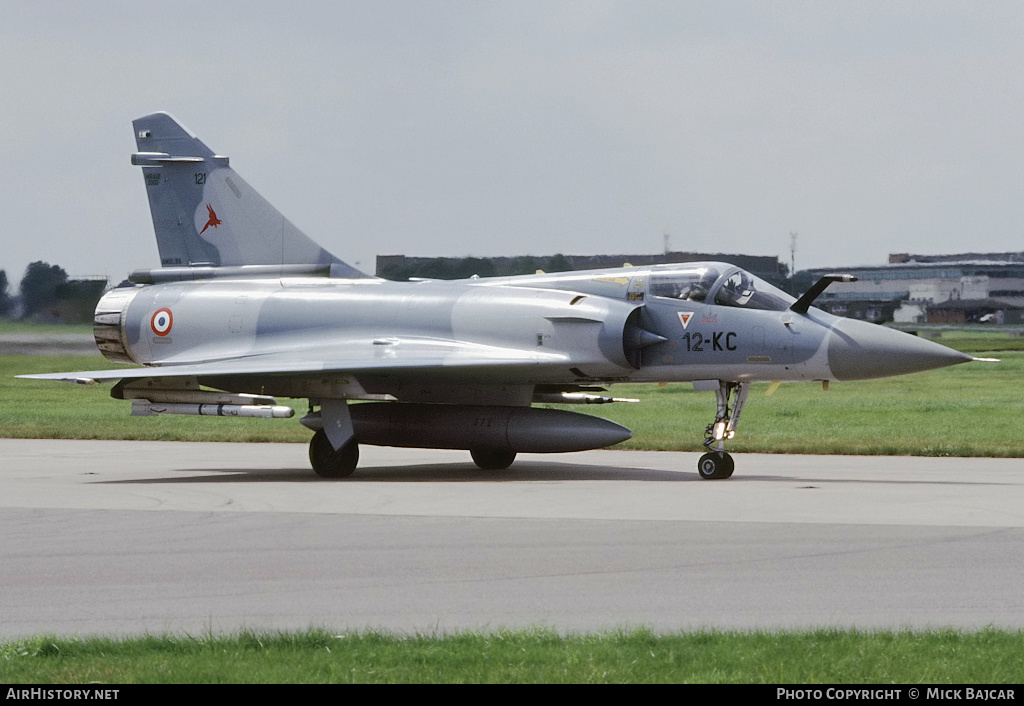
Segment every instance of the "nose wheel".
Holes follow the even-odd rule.
[[[730,477],[734,470],[734,462],[731,455],[725,452],[716,452],[705,453],[698,462],[698,472],[701,478],[710,480],[721,479],[726,479]]]
[[[728,479],[734,471],[734,462],[731,455],[725,452],[725,440],[734,438],[740,415],[749,391],[750,382],[733,382],[719,381],[719,387],[716,391],[717,405],[716,421],[706,427],[704,445],[710,450],[698,460],[698,473],[705,480]]]

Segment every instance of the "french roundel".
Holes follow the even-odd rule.
[[[161,308],[154,313],[151,322],[151,327],[154,333],[159,336],[166,336],[171,330],[173,323],[173,316],[170,308]]]

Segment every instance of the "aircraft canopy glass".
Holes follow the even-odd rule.
[[[701,302],[705,301],[713,286],[720,276],[720,271],[713,267],[702,265],[692,266],[675,266],[670,270],[653,271],[651,275],[648,290],[651,295],[660,297]]]
[[[784,311],[794,303],[795,298],[761,279],[741,269],[717,263],[697,263],[690,265],[674,265],[653,269],[649,283],[649,295],[682,300],[712,303],[723,306],[774,311]]]

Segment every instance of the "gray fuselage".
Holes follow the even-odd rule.
[[[115,291],[121,309],[116,323],[125,361],[160,367],[262,359],[319,361],[319,365],[282,366],[278,372],[210,376],[205,382],[221,389],[293,396],[360,398],[426,402],[461,401],[460,388],[477,403],[528,403],[532,386],[627,382],[847,380],[898,374],[962,361],[962,355],[915,337],[861,322],[840,319],[813,308],[803,315],[789,311],[793,299],[743,271],[720,262],[455,281],[390,282],[377,279],[339,280],[322,277],[234,279],[166,283]],[[681,292],[664,284],[695,277],[694,272],[715,280],[703,292]],[[748,288],[725,297],[725,287],[735,280]]]

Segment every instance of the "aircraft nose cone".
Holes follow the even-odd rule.
[[[832,328],[828,346],[829,367],[837,380],[853,380],[886,377],[924,371],[971,361],[973,357],[931,341],[871,323],[843,318]]]

